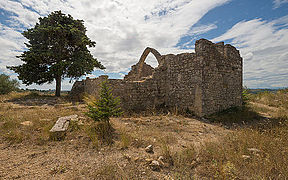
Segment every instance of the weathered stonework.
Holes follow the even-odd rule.
[[[195,53],[185,53],[174,55],[175,54],[162,55],[154,49],[150,48],[146,48],[137,64],[133,66],[130,72],[123,79],[108,79],[108,76],[101,76],[95,79],[88,79],[75,82],[71,91],[71,95],[74,99],[81,98],[81,94],[85,93],[97,96],[99,91],[101,82],[107,79],[113,89],[112,93],[116,96],[120,97],[122,106],[124,110],[145,110],[151,108],[171,108],[176,107],[179,109],[193,111],[196,115],[201,116],[208,115],[235,106],[240,106],[242,103],[242,59],[237,49],[229,44],[224,45],[223,42],[215,44],[205,39],[196,40],[195,49]],[[155,69],[145,63],[145,59],[150,52],[154,54],[159,64]]]

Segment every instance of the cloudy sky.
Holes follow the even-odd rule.
[[[269,88],[288,87],[288,0],[80,0],[0,0],[0,73],[8,74],[13,78],[17,78],[17,74],[7,70],[5,66],[18,65],[22,62],[15,57],[25,50],[24,42],[28,41],[20,34],[25,30],[33,27],[40,16],[46,16],[53,11],[60,10],[64,13],[69,13],[76,19],[84,20],[88,36],[97,43],[95,48],[90,48],[91,53],[108,69],[104,71],[95,70],[89,77],[96,77],[102,74],[107,74],[112,78],[121,78],[130,71],[130,66],[136,63],[145,47],[149,46],[155,48],[162,54],[186,52],[194,52],[194,44],[197,39],[205,38],[215,42],[223,41],[232,44],[238,48],[244,60],[244,85],[250,88]],[[55,89],[54,83],[39,86],[35,85],[28,86],[28,88],[49,89]],[[157,66],[156,59],[150,54],[146,61],[153,66]],[[68,80],[64,80],[62,88],[68,90],[73,84],[69,84]],[[26,88],[25,84],[20,87]]]

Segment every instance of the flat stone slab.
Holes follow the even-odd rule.
[[[52,128],[51,127],[50,132],[63,132],[67,130],[70,122],[70,120],[74,120],[77,119],[78,115],[69,115],[71,116],[60,117],[56,122]]]

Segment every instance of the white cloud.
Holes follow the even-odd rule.
[[[192,29],[188,31],[186,35],[190,35],[191,36],[196,35],[203,34],[207,32],[217,28],[217,25],[215,24],[207,24],[209,25],[204,25],[198,26],[191,28]]]
[[[194,27],[194,26],[185,34],[182,36],[185,37],[190,36],[188,41],[184,43],[180,44],[180,48],[183,49],[194,49],[194,42],[199,36],[200,35],[217,28],[217,25],[215,24],[209,24],[205,25],[199,25]]]
[[[89,37],[97,43],[95,48],[91,48],[91,53],[101,61],[107,68],[107,72],[127,72],[131,65],[135,64],[138,60],[143,50],[148,46],[153,47],[163,54],[179,52],[179,49],[174,47],[182,36],[192,32],[188,30],[195,24],[209,11],[230,1],[230,0],[166,0],[147,0],[143,1],[125,0],[99,0],[95,1],[91,0],[21,0],[17,1],[5,0],[0,0],[0,8],[11,13],[8,26],[1,24],[2,28],[10,28],[9,32],[3,33],[0,37],[3,44],[1,52],[0,67],[5,67],[6,65],[19,64],[19,60],[14,57],[19,54],[19,51],[23,51],[23,45],[24,39],[19,37],[19,31],[23,28],[30,28],[34,26],[39,16],[45,16],[51,12],[57,10],[62,10],[62,12],[71,14],[76,19],[83,19],[87,28],[87,33]],[[208,29],[215,28],[212,24],[202,29],[198,29],[199,33]],[[11,35],[6,37],[7,33]]]
[[[283,4],[288,3],[288,0],[274,0],[273,2],[274,6],[273,7],[274,9],[278,8]]]
[[[22,62],[14,56],[21,54],[25,48],[24,45],[25,40],[21,33],[25,28],[30,28],[34,26],[39,16],[45,16],[51,12],[57,10],[62,10],[62,12],[71,14],[76,19],[83,19],[87,28],[87,33],[89,37],[97,43],[95,48],[90,49],[92,54],[107,67],[106,72],[127,72],[131,65],[136,64],[144,49],[148,46],[155,48],[162,54],[172,53],[189,52],[194,50],[182,50],[175,47],[181,37],[189,35],[192,36],[202,34],[218,27],[214,24],[211,24],[192,27],[211,9],[229,2],[230,0],[156,0],[137,1],[129,0],[80,0],[21,0],[17,1],[5,0],[0,0],[0,8],[12,14],[6,24],[0,24],[0,71],[11,74],[5,67],[11,65],[17,65]],[[236,24],[224,34],[214,39],[215,42],[227,40],[231,40],[232,44],[239,48],[244,59],[244,73],[245,83],[250,87],[273,87],[285,84],[288,86],[287,77],[288,61],[288,55],[286,52],[288,48],[288,16],[283,17],[270,22],[260,19],[255,19],[248,21],[242,21]],[[283,4],[288,2],[288,0],[273,0],[274,8],[278,8]],[[157,63],[153,56],[149,54],[147,62],[155,66]],[[31,86],[39,88],[54,88],[53,84],[42,86]],[[193,39],[180,47],[194,48],[189,46]],[[70,85],[65,81],[64,86],[69,89]]]
[[[243,21],[236,24],[229,30],[222,35],[212,40],[214,42],[231,40],[231,44],[235,46],[240,49],[241,54],[244,60],[244,84],[251,88],[262,87],[275,87],[281,84],[282,85],[288,86],[288,62],[288,55],[287,51],[288,47],[288,31],[287,27],[288,23],[288,15],[270,22],[260,19],[255,19],[248,21]]]
[[[0,71],[9,74],[12,72],[7,69],[6,70],[6,66],[17,65],[21,64],[20,60],[16,58],[16,56],[22,54],[18,51],[24,51],[25,45],[24,47],[24,42],[26,42],[26,41],[19,31],[17,31],[13,28],[8,27],[0,23]]]
[[[19,27],[23,26],[26,27],[32,27],[35,23],[36,22],[38,17],[39,17],[39,14],[24,7],[21,3],[13,1],[7,0],[1,0],[0,2],[0,6],[1,8],[14,14],[14,15],[11,16],[10,22],[12,26]]]

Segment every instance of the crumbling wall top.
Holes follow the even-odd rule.
[[[224,42],[220,42],[215,44],[208,40],[204,39],[199,39],[201,40],[197,40],[195,44],[195,51],[197,55],[215,55],[219,53],[224,57],[230,59],[240,59],[240,54],[238,50],[233,46],[229,44],[225,44],[224,46]]]

